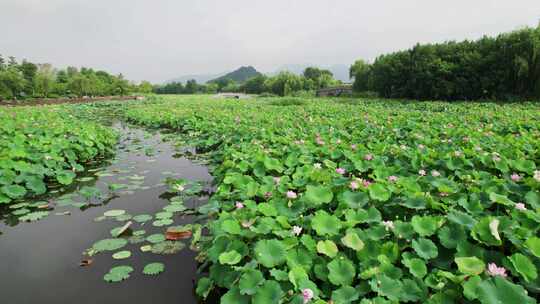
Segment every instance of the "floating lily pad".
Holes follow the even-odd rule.
[[[115,209],[111,210],[109,210],[104,213],[104,216],[111,217],[116,217],[125,214],[126,212],[125,210]]]
[[[46,201],[37,201],[35,202],[34,202],[28,205],[28,207],[36,208],[40,208],[39,207],[44,205],[48,205],[48,202]]]
[[[26,215],[19,217],[19,220],[22,221],[26,221],[31,222],[39,220],[49,215],[49,212],[47,211],[35,211],[37,212],[27,213]]]
[[[137,230],[132,233],[134,236],[141,236],[145,234],[146,232],[147,231],[140,229],[142,230]]]
[[[115,218],[116,221],[120,221],[121,222],[126,221],[132,219],[132,216],[129,214],[123,214],[121,215],[120,215],[116,217]]]
[[[163,241],[152,245],[152,253],[157,254],[174,254],[180,251],[184,248],[185,248],[185,244],[181,242],[177,241]]]
[[[166,211],[170,213],[179,212],[185,211],[187,208],[185,206],[178,204],[172,204],[162,208]]]
[[[76,179],[80,182],[87,182],[91,181],[95,179],[94,177],[80,177],[82,178]]]
[[[106,275],[105,273],[104,280],[107,282],[119,282],[128,278],[129,278],[130,274],[134,269],[130,266],[118,266],[111,269],[110,270]]]
[[[96,173],[96,176],[103,177],[110,177],[114,176],[114,174],[107,172],[100,172]]]
[[[168,219],[172,217],[173,215],[173,213],[169,212],[159,212],[155,214],[155,218],[158,219]]]
[[[143,270],[143,274],[148,275],[155,275],[159,274],[164,271],[164,269],[165,267],[163,263],[159,263],[155,262],[157,263],[151,263],[146,265]]]
[[[161,234],[154,234],[150,235],[145,239],[149,242],[154,244],[162,242],[166,240],[166,239],[165,235]]]
[[[143,223],[151,220],[154,218],[150,215],[146,214],[140,214],[142,215],[137,215],[132,218],[135,221],[139,223]]]
[[[23,203],[19,203],[15,204],[9,206],[10,209],[16,209],[28,206],[31,204],[24,202]]]
[[[128,242],[127,240],[118,238],[114,238],[110,239],[104,239],[97,242],[93,244],[92,248],[96,251],[96,253],[107,251],[113,251],[121,248],[125,246]]]
[[[108,187],[111,191],[116,191],[127,187],[128,186],[124,184],[120,184],[112,183],[114,184],[109,184]]]
[[[115,253],[112,255],[113,259],[117,259],[118,260],[122,259],[126,259],[130,257],[131,257],[131,252],[127,250],[123,250],[125,251],[120,251]]]
[[[11,212],[11,214],[18,216],[26,214],[30,212],[30,209],[24,208],[19,208],[21,209],[17,209]]]
[[[130,222],[128,222],[124,225],[120,227],[117,227],[111,230],[110,232],[112,236],[116,238],[117,237],[123,234],[128,234],[127,232],[129,228],[132,224],[131,220]]]
[[[143,252],[148,252],[152,250],[152,246],[150,245],[143,245],[145,246],[141,246],[140,249]]]
[[[152,224],[153,226],[160,227],[169,225],[173,223],[173,220],[171,219],[161,219],[163,220],[158,220],[153,222]]]
[[[128,240],[130,244],[137,244],[145,242],[145,238],[142,236],[131,236]]]

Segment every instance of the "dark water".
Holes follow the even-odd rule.
[[[99,222],[93,221],[109,209],[124,209],[128,213],[134,215],[145,213],[153,215],[167,205],[168,201],[159,197],[168,189],[160,184],[167,175],[162,172],[172,171],[180,178],[209,181],[211,177],[206,168],[183,158],[173,158],[174,150],[169,144],[161,142],[160,135],[149,135],[143,131],[123,126],[116,126],[121,130],[123,141],[120,145],[129,149],[118,149],[117,162],[105,168],[108,173],[117,168],[123,173],[101,178],[85,184],[94,184],[105,192],[109,183],[130,183],[128,177],[133,175],[144,176],[144,183],[138,182],[143,189],[135,189],[133,194],[123,194],[113,199],[105,206],[92,207],[83,211],[74,207],[55,207],[49,216],[36,222],[18,224],[12,227],[0,222],[0,279],[0,303],[18,304],[31,303],[49,304],[68,303],[146,303],[196,303],[193,289],[196,269],[195,254],[186,248],[176,255],[159,255],[148,252],[142,253],[138,247],[149,243],[129,244],[120,250],[129,250],[133,253],[129,259],[115,260],[111,257],[112,252],[104,252],[93,257],[93,263],[88,267],[79,267],[83,251],[99,240],[111,237],[109,230],[124,224],[112,219]],[[106,283],[102,277],[112,266],[129,265],[135,268],[128,280],[118,283]],[[161,262],[165,264],[165,271],[157,276],[142,275],[142,268],[150,262]],[[146,229],[146,235],[165,231],[166,227],[153,227],[150,221],[142,227],[134,221],[133,230]],[[193,220],[174,215],[174,225],[184,224]],[[155,150],[155,155],[147,156],[144,150]],[[56,215],[65,211],[70,211],[71,215]],[[201,203],[203,199],[195,199],[195,203]]]

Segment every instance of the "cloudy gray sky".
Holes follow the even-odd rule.
[[[322,65],[349,64],[357,58],[373,59],[379,54],[409,47],[417,42],[433,42],[454,39],[478,38],[485,34],[492,35],[526,26],[536,25],[540,19],[540,0],[375,0],[371,1],[353,0],[114,0],[0,0],[0,54],[14,56],[36,62],[48,62],[61,67],[69,65],[94,67],[116,73],[121,72],[132,80],[146,79],[157,82],[187,74],[217,73],[234,69],[242,65],[253,65],[261,71],[269,72],[285,64],[313,63]]]

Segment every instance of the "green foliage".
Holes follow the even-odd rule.
[[[210,83],[214,82],[217,83],[228,80],[241,83],[252,78],[259,76],[263,75],[262,74],[258,72],[255,68],[251,66],[246,66],[248,67],[241,67],[234,71],[222,76],[212,80],[208,81]]]
[[[20,64],[14,60],[5,68],[0,68],[0,100],[5,99],[11,99],[40,98],[64,96],[100,96],[125,95],[132,91],[138,91],[142,93],[146,93],[151,92],[152,86],[147,82],[143,82],[138,86],[130,84],[121,74],[117,76],[108,73],[104,71],[98,71],[88,68],[84,68],[79,69],[72,67],[65,69],[55,69],[49,64],[36,64],[23,60]]]
[[[540,98],[540,27],[523,29],[493,37],[484,37],[475,41],[449,42],[434,44],[418,44],[407,50],[379,56],[371,66],[358,60],[351,68],[351,73],[355,78],[354,88],[358,91],[375,91],[382,97],[419,99],[424,100],[466,100],[489,99],[509,100],[524,99],[536,99]]]
[[[112,239],[105,239],[98,241],[97,242],[93,244],[92,249],[94,249],[96,253],[107,251],[113,251],[121,248],[127,245],[128,241],[124,239],[116,238]]]
[[[111,268],[109,272],[103,276],[105,281],[110,283],[115,282],[119,282],[129,278],[130,274],[134,269],[130,266],[118,266]]]
[[[333,236],[339,234],[340,228],[341,228],[341,224],[338,218],[332,215],[330,215],[326,212],[321,210],[316,212],[316,213],[312,220],[312,228],[316,231],[318,235],[325,236]]]
[[[151,252],[155,254],[163,254],[161,255],[175,254],[182,250],[184,247],[185,249],[185,244],[181,242],[177,241],[163,241],[152,245],[152,246]]]
[[[460,258],[455,258],[455,261],[458,267],[458,270],[462,273],[469,275],[478,275],[482,273],[485,269],[485,263],[481,260],[476,257],[458,257]]]
[[[112,255],[113,259],[121,260],[122,259],[126,259],[130,257],[131,257],[131,252],[127,250],[123,250],[125,251],[120,251],[115,253]]]
[[[129,109],[126,114],[129,121],[143,125],[182,130],[191,144],[199,150],[209,152],[217,187],[206,206],[200,208],[210,219],[203,229],[209,233],[195,242],[203,263],[208,263],[208,278],[200,281],[197,293],[203,297],[213,289],[223,290],[222,303],[302,303],[301,291],[307,287],[314,292],[313,303],[325,303],[332,300],[336,303],[533,303],[539,289],[537,273],[539,265],[537,238],[540,232],[540,203],[536,194],[540,189],[540,182],[537,178],[540,125],[540,109],[537,104],[505,105],[480,103],[462,104],[359,100],[352,103],[338,103],[320,99],[316,102],[298,98],[303,104],[277,105],[282,99],[257,99],[232,103],[197,96],[166,98],[160,102]],[[495,264],[501,276],[489,271],[490,264]]]
[[[277,266],[285,262],[286,249],[284,245],[281,241],[274,239],[269,240],[264,240],[258,241],[255,245],[254,249],[255,257],[264,267],[271,268]]]
[[[336,245],[333,241],[329,240],[324,240],[326,241],[319,241],[317,244],[316,249],[317,247],[317,252],[325,255],[332,258],[336,256],[338,252],[338,249]]]
[[[0,108],[0,172],[0,204],[10,203],[44,194],[51,185],[68,185],[73,183],[76,173],[84,171],[84,165],[91,161],[111,155],[117,139],[116,134],[110,129],[92,122],[76,119],[67,110],[60,107],[26,108],[5,108]]]
[[[156,263],[151,263],[146,265],[143,269],[143,274],[148,275],[155,275],[159,274],[163,272],[165,268],[165,266],[163,263],[155,262]]]
[[[104,216],[109,217],[116,217],[122,215],[126,213],[125,210],[117,209],[112,209],[114,210],[109,210],[105,212],[104,211]]]
[[[330,262],[327,266],[329,271],[328,278],[332,284],[337,285],[347,286],[351,285],[353,280],[355,276],[355,268],[353,263],[347,259],[339,258],[340,259],[335,259]]]
[[[36,212],[27,213],[19,218],[20,221],[24,221],[31,222],[39,220],[49,215],[49,211],[34,211]]]

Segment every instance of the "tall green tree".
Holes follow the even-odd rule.
[[[54,88],[55,76],[55,71],[51,64],[40,64],[33,80],[34,82],[34,88],[35,92],[40,96],[44,97],[48,97],[50,93]]]
[[[375,61],[370,68],[367,85],[370,90],[377,91],[381,96],[395,98],[461,100],[490,99],[510,100],[521,99],[540,99],[540,27],[535,28],[527,28],[493,37],[484,37],[475,41],[448,42],[436,44],[418,44],[410,49],[380,56]],[[355,82],[359,79],[355,75]]]
[[[17,66],[9,66],[0,72],[0,97],[4,99],[10,99],[17,98],[21,97],[24,89],[25,84],[25,80],[20,70],[15,67]]]

